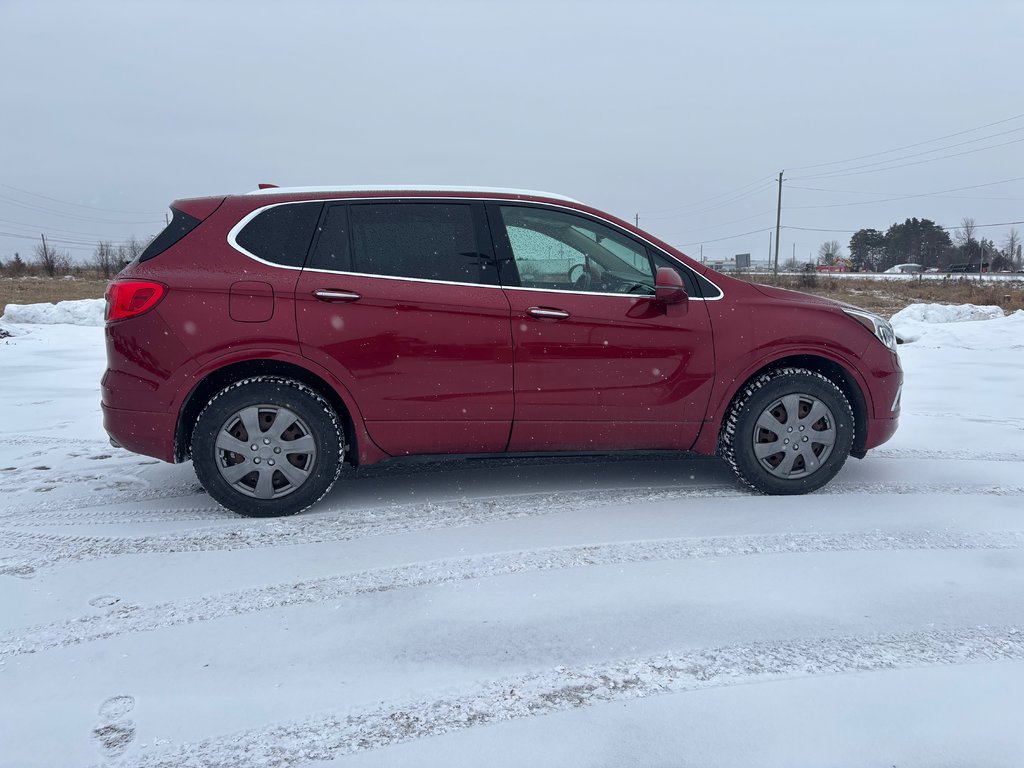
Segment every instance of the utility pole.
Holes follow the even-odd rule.
[[[44,234],[41,234],[43,254],[44,263],[48,263],[48,254],[47,247]]]
[[[635,215],[635,225],[638,229],[639,227],[639,215],[637,212]]]
[[[778,193],[777,216],[775,239],[774,266],[774,274],[778,275],[778,260],[779,240],[781,224],[781,212],[782,190],[783,175],[784,171],[780,171],[778,179]]]

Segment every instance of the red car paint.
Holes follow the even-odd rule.
[[[262,194],[182,200],[171,205],[200,223],[156,257],[129,265],[115,280],[156,281],[168,288],[155,307],[137,316],[106,324],[108,367],[102,382],[104,424],[113,441],[133,451],[172,462],[188,458],[193,423],[203,402],[234,379],[262,371],[295,375],[327,397],[347,418],[352,461],[366,465],[397,455],[668,449],[714,454],[728,406],[743,384],[766,369],[792,363],[824,372],[846,391],[857,419],[854,456],[887,441],[896,429],[902,376],[897,356],[833,301],[758,286],[713,272],[662,241],[607,213],[560,198],[487,191],[296,191],[267,189]],[[280,202],[313,201],[462,201],[526,204],[595,217],[717,286],[722,297],[665,306],[649,296],[474,285],[277,266],[256,260],[229,243],[229,234],[247,215]],[[357,296],[355,300],[320,301],[315,290]]]

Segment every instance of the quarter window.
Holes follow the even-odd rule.
[[[239,232],[235,239],[239,246],[260,259],[284,266],[303,267],[322,207],[322,202],[277,205],[260,212]]]
[[[497,284],[497,274],[491,260],[479,251],[472,207],[466,204],[428,203],[352,204],[349,208],[352,249],[352,270],[361,273],[454,282]]]
[[[548,209],[514,206],[501,206],[500,210],[511,250],[519,275],[521,286],[532,288],[646,295],[654,295],[654,273],[646,247],[610,228],[586,218]]]

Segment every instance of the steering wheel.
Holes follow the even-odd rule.
[[[578,290],[588,290],[592,281],[591,276],[584,263],[578,263],[571,266],[567,273],[567,277],[570,283]],[[579,275],[574,278],[574,272],[579,269]]]
[[[654,290],[648,285],[641,283],[625,283],[623,287],[629,286],[625,289],[627,293],[639,293],[645,295],[654,295]]]

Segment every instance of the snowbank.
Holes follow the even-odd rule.
[[[891,321],[894,325],[906,321],[913,321],[932,324],[984,320],[1004,317],[1004,311],[998,306],[978,306],[971,304],[955,305],[933,304],[913,304],[891,316]]]
[[[1020,349],[1024,344],[1024,311],[1018,311],[1008,316],[997,306],[922,304],[913,304],[893,315],[890,321],[899,339],[905,343],[915,342],[929,346],[995,350],[1000,349]]]
[[[104,322],[104,299],[84,299],[82,300],[62,301],[55,304],[43,303],[22,305],[16,304],[8,304],[0,320],[8,323],[27,324],[44,324],[48,325],[65,324],[87,326],[102,326]]]

